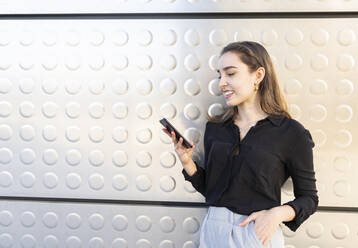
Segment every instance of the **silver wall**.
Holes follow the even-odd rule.
[[[128,8],[118,8],[120,3],[108,2],[94,9],[95,0],[76,5],[66,1],[56,2],[49,9],[44,2],[8,2],[0,0],[1,12],[7,16],[0,16],[0,200],[0,247],[198,247],[200,226],[207,209],[203,205],[204,199],[181,175],[182,166],[175,153],[170,139],[162,133],[159,119],[166,117],[189,139],[196,143],[195,157],[203,161],[203,139],[206,112],[217,115],[226,104],[219,90],[215,69],[219,51],[229,42],[240,40],[254,40],[264,45],[272,56],[281,86],[287,97],[292,115],[310,130],[315,142],[314,155],[320,201],[319,211],[313,215],[294,233],[282,224],[287,248],[300,247],[358,247],[357,215],[358,205],[357,174],[357,143],[356,86],[358,16],[325,18],[317,12],[315,18],[269,17],[223,19],[212,17],[204,19],[179,18],[155,19],[155,13],[182,13],[210,11],[214,14],[227,11],[246,12],[278,12],[282,11],[329,12],[351,11],[358,6],[355,1],[292,1],[241,1],[235,5],[229,2],[213,2],[207,5],[200,1],[182,2],[162,1],[159,6],[175,6],[158,10],[159,2],[124,3]],[[34,15],[10,16],[16,13],[30,14],[43,13],[134,13],[135,10],[154,14],[152,19],[100,15],[83,18],[51,15],[45,18]],[[292,182],[290,178],[282,189],[282,203],[293,199]]]

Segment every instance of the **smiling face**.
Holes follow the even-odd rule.
[[[226,52],[219,58],[218,63],[218,70],[220,82],[219,83],[219,87],[223,93],[227,102],[227,104],[232,106],[240,104],[247,101],[250,102],[254,101],[257,91],[255,91],[255,85],[262,80],[264,74],[264,70],[262,75],[263,68],[257,70],[253,72],[249,72],[249,67],[244,63],[241,60],[237,54],[230,52]],[[224,91],[228,91],[232,91],[232,94],[226,95]]]

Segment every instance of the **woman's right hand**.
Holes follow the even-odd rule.
[[[174,144],[175,151],[183,165],[189,162],[192,158],[192,154],[195,147],[194,143],[191,140],[190,144],[192,145],[192,148],[187,148],[183,146],[183,140],[181,136],[179,140],[177,143],[175,132],[173,131],[170,133],[167,129],[163,128],[162,130],[170,137],[171,137]]]

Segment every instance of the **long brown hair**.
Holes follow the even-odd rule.
[[[251,41],[241,41],[239,42],[234,42],[230,43],[223,48],[220,53],[220,56],[227,52],[231,52],[237,55],[241,60],[241,61],[247,65],[251,73],[255,71],[260,67],[265,68],[265,75],[261,83],[259,84],[258,93],[260,97],[260,106],[265,113],[271,115],[283,115],[289,118],[292,118],[288,110],[286,99],[281,91],[273,65],[272,61],[266,49],[259,43]],[[210,116],[206,113],[207,120],[215,122],[224,122],[231,117],[235,117],[238,112],[237,106],[228,106],[224,108],[224,112],[220,115]]]

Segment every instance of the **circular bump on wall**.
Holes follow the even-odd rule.
[[[35,248],[37,244],[36,239],[33,235],[27,234],[26,234],[22,236],[20,240],[21,246],[24,248]]]
[[[199,230],[200,226],[199,221],[194,217],[187,217],[183,222],[183,228],[185,232],[189,234],[193,234],[197,232]]]
[[[344,29],[338,32],[338,34],[337,39],[339,44],[343,46],[348,46],[353,44],[355,40],[356,36],[354,31],[350,29]]]
[[[0,172],[0,187],[9,187],[13,182],[13,177],[11,173],[7,171],[4,171]]]
[[[77,80],[67,80],[65,83],[65,89],[68,94],[73,95],[78,94],[80,91],[82,87],[81,82]]]
[[[327,83],[323,80],[319,79],[315,79],[310,85],[310,87],[309,89],[311,94],[314,95],[323,95],[327,93],[327,89],[328,89]]]
[[[42,57],[42,66],[45,70],[50,71],[54,70],[54,68],[55,70],[58,64],[58,61],[56,55],[48,55],[50,56],[46,56]]]
[[[127,44],[128,42],[129,36],[128,38],[128,33],[126,31],[122,30],[118,30],[114,32],[113,33],[113,43],[117,46],[123,46]]]
[[[120,174],[113,176],[112,183],[113,188],[115,188],[117,190],[121,191],[125,190],[128,186],[128,181],[127,177],[121,174]]]
[[[30,141],[34,139],[35,135],[35,131],[34,127],[33,127],[29,125],[23,125],[20,129],[20,136],[22,139],[22,140],[26,141]]]
[[[146,175],[140,175],[136,177],[136,188],[141,191],[148,191],[152,186],[152,181],[150,177]]]
[[[135,58],[135,63],[138,68],[138,69],[142,70],[142,71],[151,69],[153,62],[151,56],[141,54],[143,55],[137,55]]]
[[[352,94],[354,89],[354,85],[353,84],[350,80],[346,79],[343,79],[336,83],[336,87],[335,90],[336,94],[340,96],[347,96]]]
[[[82,246],[82,242],[78,237],[74,236],[71,236],[67,238],[66,243],[66,248],[81,248]]]
[[[175,56],[171,54],[170,55],[162,56],[161,56],[159,60],[160,60],[160,64],[161,68],[167,71],[171,71],[175,69],[177,65],[177,61]]]
[[[126,80],[122,78],[117,78],[116,80],[112,82],[111,87],[112,85],[112,92],[113,92],[118,95],[122,95],[128,93],[128,88],[129,88],[127,80]]]
[[[184,39],[185,43],[189,45],[194,47],[200,44],[200,35],[197,31],[193,29],[190,29],[186,31],[184,35]]]
[[[335,110],[335,117],[336,121],[343,123],[347,123],[347,122],[351,121],[351,120],[353,116],[353,110],[351,106],[344,104],[340,104],[342,105],[337,106]]]
[[[287,95],[299,95],[301,92],[303,87],[301,82],[298,80],[293,78],[288,80],[287,80],[284,85],[284,90]]]
[[[173,232],[176,226],[176,222],[175,221],[172,217],[168,216],[163,216],[159,221],[159,225],[161,230],[165,233],[168,233]]]
[[[276,31],[273,29],[269,29],[262,32],[261,33],[261,41],[264,45],[269,46],[273,45],[277,40],[278,39],[278,35]]]
[[[65,160],[69,165],[74,166],[79,164],[82,158],[82,155],[80,151],[76,149],[72,149],[68,151],[67,151],[65,155]]]
[[[9,125],[5,124],[0,124],[0,140],[9,140],[13,135],[13,131],[12,129]]]
[[[127,56],[123,55],[116,55],[111,59],[113,59],[112,66],[117,70],[122,71],[128,67],[128,62],[129,64]]]
[[[196,80],[192,79],[194,78],[190,78],[186,80],[184,84],[184,90],[186,94],[190,96],[194,96],[199,94],[201,89],[200,87],[200,83]]]
[[[137,230],[141,231],[142,232],[148,232],[150,229],[152,225],[152,220],[147,216],[143,215],[136,217],[136,226]]]
[[[80,133],[81,129],[79,127],[75,126],[71,126],[67,128],[66,127],[65,135],[68,141],[72,142],[76,142],[80,140]]]
[[[118,150],[114,152],[112,156],[112,161],[115,166],[121,167],[125,166],[128,162],[128,156],[126,152],[122,150]]]
[[[9,248],[13,247],[13,238],[10,234],[6,233],[2,233],[0,236],[0,246],[5,248]]]
[[[46,188],[51,189],[55,188],[58,184],[58,177],[55,173],[49,172],[47,174],[46,172],[43,178],[43,183]]]
[[[77,55],[73,54],[71,55],[67,55],[65,58],[65,62],[64,62],[67,69],[73,71],[78,70],[80,68],[82,61],[81,62],[81,57]]]
[[[331,232],[332,236],[337,239],[340,240],[344,239],[348,237],[350,233],[350,230],[348,225],[344,223],[337,223],[332,227]]]
[[[76,229],[80,227],[82,223],[82,219],[80,215],[76,213],[71,213],[67,215],[65,221],[67,227],[71,229]]]
[[[0,117],[8,117],[11,113],[13,108],[11,104],[8,102],[3,102],[5,101],[1,102],[0,103]]]
[[[159,89],[161,93],[167,96],[173,95],[176,92],[177,88],[176,83],[172,78],[163,78],[165,79],[161,80]]]
[[[209,34],[209,40],[212,45],[217,46],[222,46],[227,43],[227,33],[222,29],[213,29]]]
[[[26,211],[22,213],[20,217],[21,223],[24,227],[30,227],[36,224],[35,223],[36,218],[33,212],[29,211]]]
[[[82,178],[76,173],[69,173],[66,177],[66,183],[67,187],[71,189],[76,189],[80,187],[78,186],[80,186],[82,182]]]
[[[334,137],[334,144],[339,147],[341,148],[345,148],[351,145],[352,141],[352,136],[351,132],[345,129],[341,129],[337,131]]]
[[[195,120],[199,118],[200,116],[200,109],[195,105],[191,103],[187,104],[184,108],[183,113],[184,111],[184,116],[189,120]]]
[[[31,188],[35,184],[36,178],[34,174],[30,172],[27,171],[27,172],[22,173],[20,177],[20,182],[23,187],[27,188]]]
[[[80,44],[80,35],[78,31],[74,30],[69,30],[65,35],[66,45],[72,46],[76,46]]]
[[[48,212],[43,216],[42,221],[45,226],[49,228],[55,228],[58,224],[58,219],[59,219],[57,214],[53,212]]]
[[[30,94],[34,92],[33,91],[35,86],[35,81],[31,78],[21,78],[19,81],[19,89],[22,93],[26,94]]]
[[[175,189],[176,185],[176,182],[174,178],[170,176],[162,176],[160,179],[160,188],[165,192],[171,192]]]
[[[51,95],[55,93],[57,91],[58,87],[58,81],[54,78],[47,78],[42,81],[42,83],[41,88],[43,92],[49,95]]]
[[[45,126],[43,130],[42,135],[45,140],[51,142],[49,141],[53,141],[56,140],[57,136],[57,134],[56,127],[51,125],[47,125],[49,126]]]
[[[349,181],[344,179],[338,179],[340,180],[336,180],[333,184],[333,191],[336,196],[341,197],[348,197],[350,195],[351,191],[351,185]]]
[[[166,118],[167,119],[173,119],[176,115],[177,111],[175,105],[171,103],[165,103],[160,106],[160,114],[161,116]]]
[[[210,94],[214,96],[221,96],[223,95],[221,90],[219,86],[219,84],[220,80],[217,78],[215,78],[211,80],[210,81],[208,85],[208,89]]]
[[[88,136],[91,141],[96,143],[101,142],[104,140],[104,131],[103,127],[99,126],[93,126],[95,127],[91,127],[89,130]]]
[[[104,178],[101,174],[97,173],[94,173],[89,176],[88,183],[91,189],[95,190],[99,190],[103,188],[104,184]]]
[[[338,69],[343,72],[347,72],[352,70],[355,64],[355,61],[351,54],[340,54],[337,59],[337,64],[336,64]]]
[[[11,162],[13,158],[13,152],[9,149],[5,147],[1,148],[0,149],[0,163],[3,164],[7,164]]]
[[[315,30],[311,33],[311,42],[315,45],[319,46],[323,46],[326,45],[329,39],[329,33],[324,29],[320,28]]]
[[[152,157],[150,153],[145,151],[141,151],[137,153],[136,160],[137,165],[143,168],[149,167],[152,162]]]
[[[88,106],[88,113],[92,118],[99,119],[103,117],[104,116],[105,108],[103,104],[99,102],[94,102]]]
[[[323,71],[324,70],[328,67],[328,59],[326,55],[322,54],[317,54],[311,57],[311,67],[314,71],[319,72]]]
[[[90,215],[88,222],[89,220],[89,224],[92,230],[99,230],[103,228],[104,224],[104,217],[101,215],[97,213]]]
[[[43,156],[42,158],[43,162],[47,165],[54,165],[58,160],[58,156],[59,158],[57,151],[53,149],[47,149],[43,152]]]
[[[152,32],[146,29],[144,29],[139,31],[138,31],[135,36],[135,39],[138,45],[144,46],[148,46],[152,43],[153,37]]]
[[[59,242],[56,236],[52,235],[48,235],[44,237],[43,242],[45,248],[52,247],[50,248],[57,247]]]
[[[317,122],[321,122],[325,120],[327,116],[327,110],[325,106],[320,104],[315,104],[310,107],[309,108],[309,119],[312,121]]]
[[[0,213],[0,225],[5,226],[10,226],[13,222],[13,218],[14,218],[13,214],[9,211],[6,210],[2,210]]]
[[[0,78],[0,93],[5,94],[9,93],[11,90],[13,86],[13,84],[9,79],[5,78]]]
[[[161,43],[166,46],[171,46],[175,44],[177,40],[177,33],[172,29],[166,29],[168,30],[163,30],[160,35]]]
[[[190,72],[193,72],[199,70],[201,66],[201,63],[198,57],[192,54],[188,54],[184,59],[184,65],[186,69]]]
[[[20,151],[19,157],[22,163],[25,164],[31,164],[35,161],[36,157],[36,155],[33,149],[28,148],[24,148],[24,149]]]
[[[42,105],[42,112],[45,117],[50,118],[54,118],[56,115],[59,108],[57,104],[53,102],[47,102]]]
[[[300,29],[295,28],[290,30],[289,30],[286,34],[285,38],[288,44],[292,46],[296,46],[300,44],[303,40],[304,35]]]
[[[35,107],[35,106],[32,102],[24,101],[26,102],[22,102],[19,106],[19,112],[22,117],[27,118],[28,118],[34,115]]]
[[[333,161],[334,167],[337,171],[342,172],[349,172],[351,170],[352,166],[351,160],[346,156],[336,156]]]
[[[303,60],[301,56],[295,53],[288,55],[285,59],[285,67],[290,71],[295,71],[299,70],[302,66],[303,64]]]
[[[312,223],[308,223],[306,229],[306,234],[311,238],[316,239],[321,238],[324,232],[324,226],[320,223],[314,222],[310,222]]]
[[[123,142],[127,141],[128,137],[128,132],[125,127],[123,127],[119,126],[119,127],[114,128],[112,134],[112,136],[113,140],[119,143],[123,143]]]
[[[115,118],[119,119],[123,119],[127,117],[128,113],[128,106],[124,103],[121,102],[113,104],[112,109],[112,113]]]
[[[144,96],[146,96],[150,94],[152,92],[153,86],[152,82],[148,79],[142,78],[136,82],[136,91],[140,94]]]
[[[112,226],[115,230],[119,231],[123,231],[123,230],[127,229],[128,225],[128,218],[126,216],[118,214],[119,215],[114,216],[112,220]]]
[[[74,118],[78,118],[81,112],[81,107],[79,103],[75,102],[70,102],[66,104],[65,108],[65,112],[68,117],[74,119]]]
[[[162,167],[167,168],[173,168],[171,167],[175,166],[176,160],[176,156],[171,152],[163,152],[160,156],[160,163]]]
[[[88,156],[89,163],[94,166],[99,166],[103,164],[104,162],[105,156],[102,150],[96,149],[91,151]]]
[[[151,115],[152,117],[152,109],[151,105],[145,102],[141,103],[138,103],[138,104],[135,111],[137,115],[137,117],[144,120],[144,119],[148,119]]]
[[[146,144],[152,140],[152,133],[150,129],[148,128],[141,128],[143,129],[138,129],[136,132],[136,139],[139,143]]]

